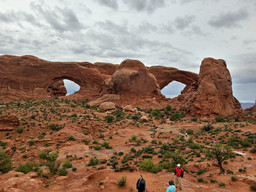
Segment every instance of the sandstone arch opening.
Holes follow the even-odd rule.
[[[80,89],[79,80],[76,80],[76,79],[64,76],[62,77],[57,77],[49,81],[49,82],[47,86],[46,91],[49,96],[67,96],[79,91]]]
[[[165,95],[166,98],[174,98],[181,94],[181,91],[184,89],[186,85],[177,81],[173,81],[170,83],[161,90],[161,92],[164,96]]]
[[[64,85],[67,91],[66,96],[70,95],[80,90],[80,86],[76,83],[75,82],[68,79],[64,79],[63,82],[64,80]]]

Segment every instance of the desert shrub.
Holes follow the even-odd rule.
[[[196,122],[197,122],[197,118],[192,118],[191,121]]]
[[[219,182],[219,186],[221,187],[225,187],[225,183],[221,182]]]
[[[207,132],[213,129],[214,127],[212,124],[208,123],[208,124],[203,126],[201,129],[203,131],[207,131]]]
[[[29,146],[33,146],[36,142],[36,140],[29,140],[28,143]]]
[[[63,161],[62,168],[65,169],[72,168],[72,163],[69,161],[65,161],[64,163]]]
[[[0,146],[5,147],[7,144],[7,142],[4,142],[0,140]]]
[[[201,148],[200,144],[194,143],[190,143],[189,146],[191,149],[200,149]]]
[[[177,111],[175,112],[174,112],[171,114],[169,119],[172,121],[176,121],[181,119],[181,118],[185,117],[185,114],[182,112]]]
[[[188,129],[187,132],[188,135],[193,135],[194,133],[195,132],[191,129]]]
[[[199,169],[197,172],[198,175],[200,175],[208,171],[206,170],[208,169]]]
[[[28,162],[24,164],[19,166],[16,170],[18,172],[22,172],[26,174],[30,172],[34,172],[38,171],[39,165],[40,164],[32,162]]]
[[[151,172],[156,173],[161,171],[161,167],[159,167],[155,164],[154,163],[151,159],[147,160],[144,160],[140,162],[140,169],[142,170]]]
[[[140,115],[138,114],[136,114],[131,117],[134,121],[138,121],[140,119]]]
[[[216,122],[225,122],[225,121],[224,117],[220,116],[216,116],[215,119]]]
[[[153,147],[149,146],[145,147],[144,146],[143,151],[144,153],[153,154],[155,152]]]
[[[99,145],[95,146],[94,145],[94,150],[101,150],[103,148]]]
[[[256,153],[256,145],[254,145],[250,151],[252,153]]]
[[[212,183],[216,183],[218,182],[214,179],[210,179],[210,182]]]
[[[112,148],[109,144],[109,143],[105,141],[105,142],[102,143],[101,146],[106,148],[107,149],[112,149]]]
[[[23,127],[19,127],[16,129],[17,133],[20,133],[20,135],[23,131]]]
[[[69,136],[69,138],[68,136],[66,140],[69,141],[75,141],[76,140],[74,136]]]
[[[10,158],[7,154],[6,155],[4,151],[0,149],[0,172],[5,173],[9,172],[12,168],[12,163]]]
[[[85,143],[87,145],[90,143],[90,139],[82,139],[81,141]]]
[[[207,181],[200,177],[198,177],[197,180],[198,182],[209,183]]]
[[[252,191],[256,191],[256,185],[251,185],[250,188]]]
[[[165,108],[166,111],[172,111],[172,107],[169,105],[168,104]]]
[[[64,169],[60,169],[58,172],[58,175],[61,176],[67,176],[68,175],[68,171],[67,170],[63,168]]]
[[[227,172],[227,174],[234,174],[234,172],[232,170],[228,169]]]
[[[231,180],[233,181],[237,181],[239,179],[237,177],[233,176],[231,176]]]
[[[59,131],[60,129],[64,128],[64,125],[54,124],[49,124],[48,126],[51,130],[55,131]]]
[[[123,110],[117,109],[115,112],[116,119],[119,121],[123,119],[125,115],[125,112],[121,111]]]
[[[99,164],[99,160],[95,157],[92,157],[89,161],[88,166],[94,166]]]
[[[47,157],[47,156],[46,152],[41,152],[39,155],[40,158],[42,159],[46,159]]]
[[[59,161],[48,161],[48,163],[47,161],[45,165],[49,168],[50,172],[50,173],[55,174],[58,172],[61,162]]]
[[[130,140],[132,141],[136,141],[137,140],[137,136],[136,135],[132,135]]]
[[[114,117],[110,115],[106,116],[105,115],[105,119],[108,123],[112,123],[114,121]]]
[[[126,184],[126,176],[123,176],[123,177],[119,179],[117,183],[119,187],[124,187]]]

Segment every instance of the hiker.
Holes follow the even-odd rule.
[[[179,187],[180,190],[182,190],[182,187],[181,178],[183,178],[184,171],[181,167],[179,163],[175,169],[174,173],[175,177],[175,183],[177,187]]]
[[[185,135],[186,139],[188,135],[186,131]]]
[[[213,145],[216,145],[216,140],[214,140],[213,143]]]
[[[144,180],[142,175],[140,175],[140,177],[137,182],[136,187],[136,188],[138,191],[139,192],[144,192],[145,191],[145,187],[146,185],[145,180]]]
[[[166,192],[175,192],[176,190],[176,186],[175,188],[173,180],[170,180],[169,183],[170,186],[166,189]]]
[[[143,192],[150,192],[146,186],[146,190]]]

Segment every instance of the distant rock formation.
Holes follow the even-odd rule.
[[[181,110],[189,114],[197,116],[202,116],[221,115],[225,116],[236,115],[242,115],[242,110],[240,104],[233,95],[231,77],[224,60],[216,60],[212,58],[206,58],[202,62],[199,74],[170,67],[155,66],[151,67],[147,67],[141,62],[137,60],[125,60],[120,65],[107,63],[69,62],[51,62],[32,56],[16,56],[4,55],[0,57],[0,100],[10,100],[30,97],[35,98],[49,98],[53,96],[65,96],[67,91],[63,84],[63,79],[68,79],[73,81],[80,86],[80,90],[67,98],[90,99],[90,103],[99,105],[103,102],[113,102],[119,107],[130,105],[134,107],[138,106],[145,109],[154,108],[162,108],[169,104],[174,108]],[[171,99],[166,98],[161,94],[161,90],[173,81],[177,81],[187,85],[178,97]]]

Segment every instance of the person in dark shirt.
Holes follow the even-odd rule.
[[[144,192],[145,190],[146,184],[144,179],[142,175],[140,175],[140,177],[137,182],[136,187],[136,188],[138,191],[139,192]]]

